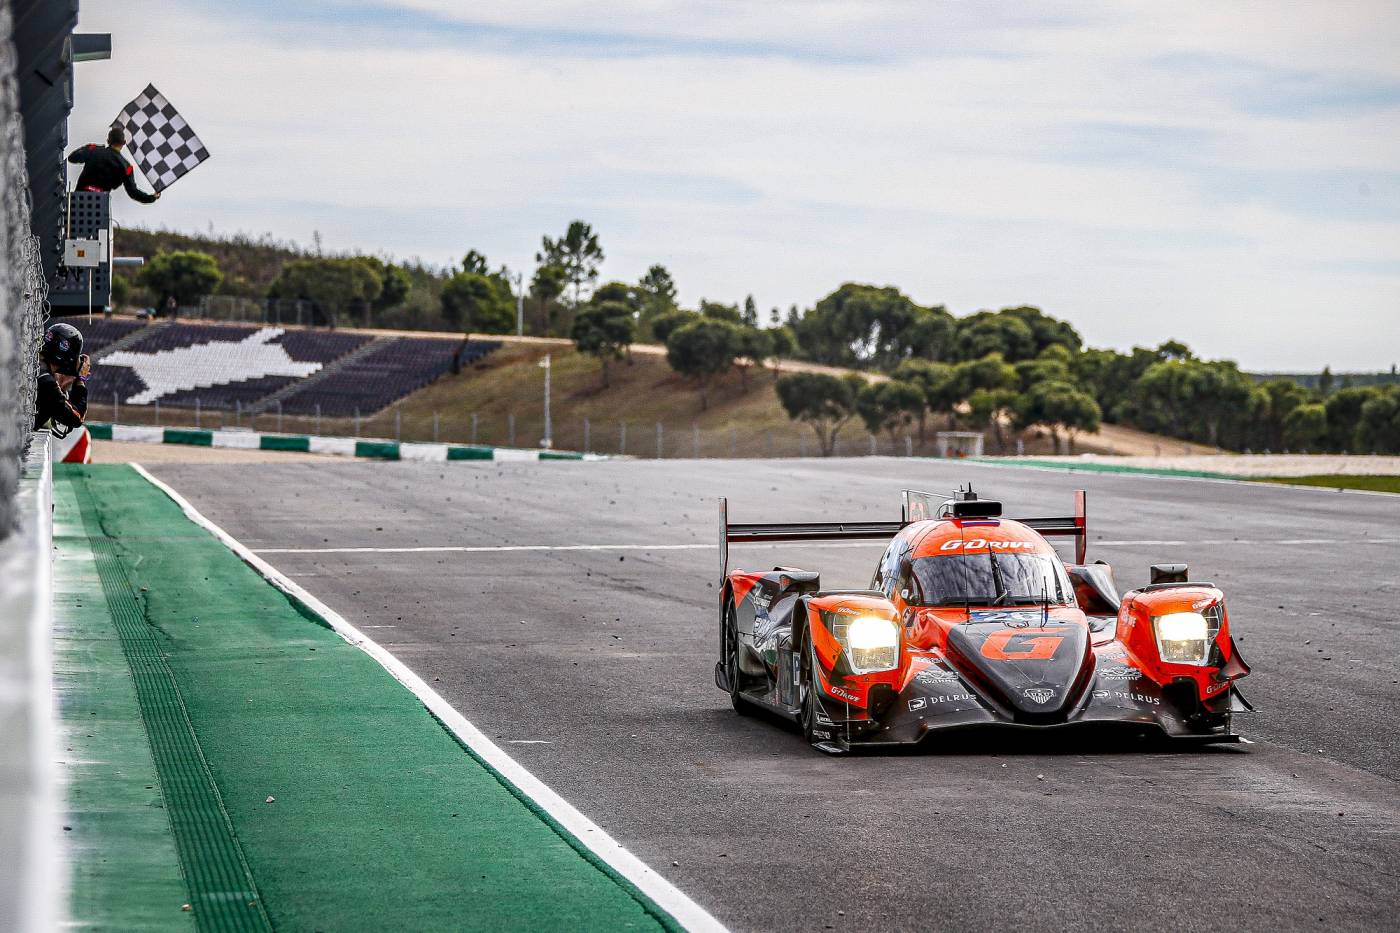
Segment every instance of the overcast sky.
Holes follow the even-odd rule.
[[[1400,354],[1400,3],[1154,3],[674,2],[655,0],[476,3],[440,0],[82,0],[81,30],[113,33],[113,61],[79,65],[72,142],[98,138],[123,104],[151,81],[185,114],[215,156],[148,208],[119,198],[118,221],[180,230],[265,233],[307,244],[318,230],[327,249],[353,249],[450,265],[471,248],[528,273],[542,234],[558,235],[576,217],[593,223],[607,253],[603,278],[635,279],[653,262],[671,268],[685,302],[755,298],[761,307],[811,304],[845,280],[896,285],[922,304],[944,304],[956,314],[1029,302],[1074,323],[1091,345],[1123,348],[1179,337],[1204,356],[1233,358],[1252,369],[1389,368]]]

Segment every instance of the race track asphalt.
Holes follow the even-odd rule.
[[[154,465],[153,471],[225,528],[400,657],[547,783],[735,930],[1054,929],[1394,929],[1400,897],[1400,497],[1121,475],[1092,476],[921,460],[862,459],[831,461],[652,461],[581,463]],[[812,751],[795,731],[763,718],[737,716],[712,681],[717,648],[716,496],[729,496],[732,521],[897,518],[901,487],[946,490],[968,479],[1015,515],[1065,514],[1075,487],[1089,488],[1090,554],[1113,562],[1122,589],[1145,582],[1149,563],[1180,560],[1225,590],[1235,634],[1254,672],[1241,686],[1258,710],[1236,724],[1255,744],[1176,751],[1036,745],[938,748],[922,754],[830,757]],[[838,547],[753,546],[731,552],[734,566],[818,568],[827,587],[867,585],[880,544]],[[493,547],[582,545],[642,545],[634,549],[327,552],[334,548]]]

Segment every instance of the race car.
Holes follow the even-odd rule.
[[[1153,565],[1149,584],[1119,597],[1110,565],[1087,562],[1087,495],[1077,491],[1073,517],[1003,519],[1001,502],[979,498],[970,486],[950,496],[905,490],[900,521],[779,524],[730,524],[727,501],[720,499],[720,655],[714,679],[740,713],[761,709],[798,723],[809,742],[824,753],[840,753],[868,747],[919,744],[956,731],[1005,730],[1052,732],[1101,728],[1197,742],[1235,742],[1231,714],[1249,709],[1236,684],[1250,672],[1231,636],[1224,594],[1211,583],[1188,582],[1185,564]],[[867,590],[822,590],[818,572],[780,566],[768,571],[729,570],[730,543],[890,539]],[[1073,537],[1074,561],[1062,560],[1046,537]]]

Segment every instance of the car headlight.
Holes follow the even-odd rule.
[[[1219,611],[1213,606],[1207,609],[1211,617],[1196,611],[1181,611],[1153,617],[1152,621],[1161,660],[1165,662],[1198,665],[1205,665],[1209,659],[1211,643],[1219,629]]]
[[[890,669],[898,666],[899,628],[893,621],[876,616],[859,616],[849,622],[842,637],[846,648],[852,672],[857,674]]]

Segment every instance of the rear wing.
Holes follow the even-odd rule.
[[[901,516],[899,521],[825,522],[803,523],[730,523],[728,517],[727,498],[719,498],[719,532],[721,579],[727,577],[729,544],[789,541],[826,541],[890,539],[913,521],[942,517],[940,510],[946,496],[909,490],[903,490]],[[1083,563],[1087,544],[1086,491],[1078,489],[1075,494],[1075,515],[1067,517],[1016,519],[1021,523],[1047,537],[1072,535],[1075,539],[1075,563]],[[936,499],[938,507],[930,507]]]

